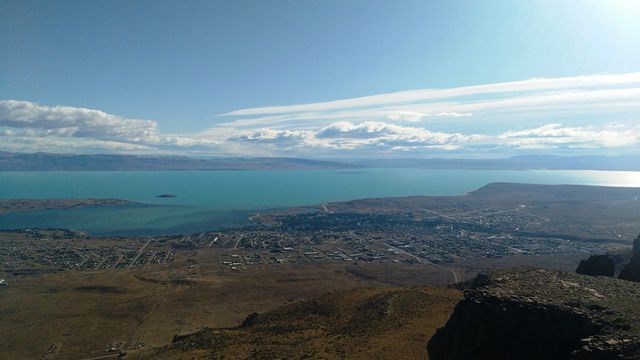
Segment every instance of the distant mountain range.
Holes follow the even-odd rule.
[[[640,157],[634,156],[575,156],[571,157],[548,155],[527,155],[496,159],[402,159],[380,160],[362,160],[357,164],[367,167],[398,167],[444,169],[473,169],[496,170],[528,170],[539,169],[562,170],[601,170],[636,171],[640,170]]]
[[[294,158],[198,158],[175,156],[148,156],[101,154],[69,154],[0,152],[0,171],[52,171],[56,170],[79,171],[101,170],[120,171],[151,170],[235,170],[298,169],[342,169],[365,168],[410,168],[443,169],[521,170],[534,169],[571,170],[617,170],[640,171],[640,157],[632,156],[591,156],[569,157],[546,155],[524,156],[496,159],[385,159],[329,161]]]
[[[208,159],[173,156],[144,156],[104,154],[86,155],[39,153],[22,153],[0,152],[0,171],[52,171],[56,170],[79,171],[95,171],[99,170],[122,171],[149,170],[235,170],[268,169],[329,169],[352,168],[358,165],[335,162],[290,158],[228,158]]]

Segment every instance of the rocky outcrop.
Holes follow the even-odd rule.
[[[247,327],[251,326],[256,323],[257,320],[259,315],[257,312],[253,312],[248,315],[247,316],[240,326],[241,327]]]
[[[604,276],[613,277],[615,274],[615,266],[614,259],[606,253],[602,255],[592,255],[588,258],[584,260],[581,260],[576,270],[576,273],[584,275],[597,276]]]
[[[624,267],[620,273],[619,278],[625,280],[637,282],[640,282],[640,235],[636,239],[633,244],[633,252],[629,263],[626,265]]]
[[[456,307],[453,314],[445,326],[437,331],[428,344],[429,355],[431,360],[488,359],[640,359],[640,285],[612,278],[586,276],[549,270],[521,268],[480,275],[470,283],[465,292],[465,298]]]

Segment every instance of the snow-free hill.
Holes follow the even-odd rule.
[[[361,288],[349,290],[333,292],[310,299],[294,301],[266,313],[249,316],[241,327],[225,329],[203,329],[193,334],[175,337],[173,343],[163,347],[128,354],[125,359],[342,359],[424,359],[426,355],[425,344],[438,327],[443,326],[462,294],[455,289],[419,288],[400,289],[396,288],[379,289]]]

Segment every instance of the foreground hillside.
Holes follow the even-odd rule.
[[[298,299],[311,299],[331,291],[340,291],[358,288],[394,288],[446,283],[446,271],[426,265],[411,265],[399,263],[305,263],[270,265],[256,265],[250,268],[233,271],[222,268],[218,259],[226,255],[226,251],[214,247],[197,251],[187,250],[178,252],[173,263],[149,265],[141,268],[82,271],[63,271],[58,273],[8,278],[8,286],[0,287],[0,328],[4,331],[0,341],[0,359],[32,359],[67,360],[88,359],[110,356],[114,358],[122,351],[129,353],[133,350],[160,347],[170,343],[174,335],[194,332],[203,327],[220,329],[239,326],[249,313],[257,312],[262,314]],[[444,324],[448,315],[443,314],[440,325],[433,325],[433,329]],[[52,242],[51,251],[57,246]],[[453,302],[447,313],[453,310]]]
[[[262,314],[252,313],[238,327],[218,329],[203,328],[195,333],[175,336],[171,343],[160,347],[129,351],[125,359],[414,359],[451,360],[476,359],[573,359],[577,360],[640,359],[640,284],[608,277],[595,277],[559,271],[523,267],[489,272],[458,286],[465,288],[464,297],[456,289],[412,288],[365,288],[336,291],[305,300],[294,301]]]
[[[295,301],[263,314],[251,314],[238,328],[220,329],[204,329],[188,336],[177,336],[172,344],[163,347],[127,354],[126,359],[305,359],[341,359],[426,359],[425,343],[446,321],[454,306],[461,298],[460,292],[453,289],[434,288],[384,289],[363,288],[332,292],[312,299]]]

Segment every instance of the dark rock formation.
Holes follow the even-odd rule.
[[[247,316],[240,326],[241,327],[247,327],[253,325],[257,320],[259,315],[257,312],[253,312],[248,315]]]
[[[610,256],[606,254],[601,255],[592,255],[585,260],[581,260],[576,270],[576,273],[584,275],[597,276],[604,276],[613,277],[615,274],[615,266],[614,259]]]
[[[206,348],[211,347],[214,341],[213,334],[210,328],[204,327],[195,332],[186,334],[178,334],[173,336],[172,343],[172,348],[177,349],[177,348],[190,349],[202,349]]]
[[[636,239],[633,244],[633,251],[632,256],[629,263],[624,267],[620,273],[619,278],[630,281],[640,282],[640,235]]]
[[[640,359],[640,285],[611,278],[586,276],[549,270],[522,268],[478,276],[465,291],[465,299],[459,303],[445,327],[438,330],[428,343],[429,356],[431,360],[484,359]]]

